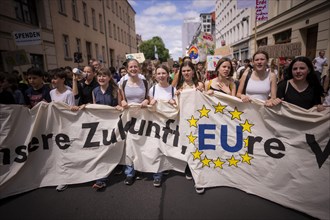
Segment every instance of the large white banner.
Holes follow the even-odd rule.
[[[146,108],[142,108],[139,106],[131,106],[128,111],[125,111],[122,116],[122,119],[125,123],[125,131],[127,131],[125,154],[125,164],[133,165],[136,170],[155,173],[167,170],[175,170],[180,172],[184,172],[187,162],[186,150],[179,145],[179,121],[178,115],[179,109],[172,106],[169,103],[158,101],[156,106]]]
[[[220,93],[214,96],[207,96],[199,92],[189,92],[181,93],[180,104],[185,107],[180,110],[180,144],[188,147],[189,156],[188,160],[196,185],[202,187],[228,186],[238,188],[246,192],[260,196],[283,205],[322,219],[329,219],[330,195],[329,187],[330,163],[329,156],[330,150],[329,109],[318,113],[314,109],[307,111],[285,103],[273,108],[265,108],[262,102],[244,103],[237,99]]]
[[[66,105],[57,103],[40,103],[31,110],[19,105],[0,105],[0,199],[43,186],[54,186],[58,184],[73,184],[87,182],[109,175],[118,163],[125,164],[133,164],[136,169],[145,172],[158,172],[172,169],[183,173],[187,160],[191,169],[196,185],[202,187],[226,186],[234,187],[322,219],[329,219],[330,192],[329,187],[330,172],[329,111],[317,112],[313,109],[307,111],[285,103],[273,108],[266,108],[261,102],[244,103],[233,97],[218,93],[211,97],[197,91],[183,91],[179,99],[180,110],[164,102],[159,102],[153,107],[143,108],[133,105],[122,112],[111,107],[98,105],[89,105],[83,110],[76,112],[69,111]]]
[[[87,105],[86,109],[76,112],[71,112],[64,103],[40,103],[32,109],[17,105],[0,105],[0,198],[20,193],[40,187],[62,184],[73,184],[86,182],[108,176],[117,164],[134,164],[135,169],[145,172],[158,172],[166,170],[176,170],[183,173],[187,162],[185,155],[179,147],[178,108],[174,108],[170,104],[161,102],[156,106],[143,109],[139,106],[132,106],[127,110],[121,112],[112,107],[101,105]],[[127,140],[126,147],[123,140]]]

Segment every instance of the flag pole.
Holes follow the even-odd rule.
[[[257,13],[256,15],[257,11],[256,6],[255,8],[255,20],[254,35],[254,54],[257,50]]]

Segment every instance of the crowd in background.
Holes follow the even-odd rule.
[[[85,105],[91,103],[112,106],[119,110],[127,109],[131,103],[140,103],[142,108],[153,105],[159,100],[166,100],[172,105],[177,105],[175,96],[179,96],[181,91],[187,89],[195,89],[211,95],[216,91],[240,98],[244,102],[249,102],[253,99],[263,100],[267,108],[279,105],[283,100],[305,109],[309,109],[316,106],[317,111],[322,111],[330,105],[329,74],[328,60],[324,56],[324,51],[320,51],[319,56],[313,60],[306,57],[287,57],[283,60],[277,59],[270,59],[265,51],[257,51],[252,58],[241,61],[224,57],[219,60],[214,71],[207,71],[205,63],[201,62],[194,65],[189,57],[185,57],[180,63],[176,61],[170,66],[161,63],[157,60],[147,60],[141,64],[135,59],[127,60],[118,70],[114,67],[106,68],[97,60],[91,59],[87,65],[80,69],[68,67],[58,68],[44,72],[40,68],[32,67],[20,75],[19,71],[14,71],[10,74],[0,73],[0,104],[19,104],[32,108],[40,102],[63,102],[70,106],[70,110],[75,111],[83,109]],[[125,184],[131,185],[138,175],[133,166],[125,166]],[[106,187],[106,177],[96,181],[92,188],[100,189]],[[161,185],[162,173],[155,173],[153,184],[157,187]],[[186,179],[192,179],[188,165],[186,171]],[[68,186],[64,184],[57,187],[57,191],[62,191]],[[196,193],[204,193],[204,188],[196,188]]]

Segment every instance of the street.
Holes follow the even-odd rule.
[[[5,220],[16,219],[48,219],[80,219],[190,219],[297,219],[301,220],[313,218],[303,213],[284,207],[280,205],[256,196],[248,194],[237,189],[226,187],[211,188],[206,190],[204,194],[200,195],[195,192],[193,180],[187,180],[183,174],[171,171],[169,175],[164,177],[163,186],[159,188],[153,187],[152,174],[145,174],[143,180],[136,180],[134,184],[130,186],[124,185],[124,174],[116,176],[112,174],[109,176],[108,187],[103,191],[98,192],[91,188],[94,182],[90,182],[82,184],[70,185],[67,190],[61,192],[57,192],[54,187],[47,187],[38,189],[22,194],[4,199],[0,200],[0,207],[1,219]]]

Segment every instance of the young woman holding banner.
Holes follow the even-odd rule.
[[[149,104],[148,89],[148,85],[147,81],[139,77],[140,70],[139,63],[136,59],[129,59],[127,65],[128,79],[123,81],[120,85],[120,91],[122,95],[121,106],[124,108],[128,108],[128,105],[132,103],[141,104],[141,108],[145,108]],[[134,183],[135,177],[136,172],[135,171],[133,163],[132,165],[126,165],[125,170],[126,178],[124,182],[127,185],[131,185]]]
[[[183,90],[190,89],[196,89],[202,91],[204,90],[204,85],[203,83],[198,81],[195,70],[194,65],[189,59],[188,61],[184,61],[180,67],[177,87],[176,95],[179,95]],[[189,164],[187,164],[185,172],[187,180],[192,180],[192,176],[191,171],[188,165]],[[203,194],[205,190],[206,189],[202,188],[195,187],[196,192],[199,194]]]
[[[150,105],[154,105],[157,101],[158,100],[163,100],[168,102],[169,104],[174,105],[176,104],[175,97],[175,93],[176,89],[171,85],[170,86],[169,81],[170,73],[168,68],[165,64],[160,66],[156,67],[155,71],[157,84],[156,84],[149,89],[149,91]],[[161,186],[163,173],[162,172],[158,172],[153,174],[153,184],[156,188],[157,187]]]
[[[296,105],[305,109],[309,109],[315,106],[317,107],[317,111],[322,111],[326,109],[321,103],[321,99],[323,95],[323,89],[318,79],[311,61],[308,57],[302,57],[304,56],[295,58],[289,65],[288,72],[289,80],[283,80],[278,84],[277,97],[273,102],[274,106],[282,102],[282,100]]]
[[[215,78],[211,80],[205,82],[205,91],[207,91],[207,94],[211,94],[210,95],[214,93],[214,91],[218,91],[229,95],[235,96],[236,94],[236,85],[233,79],[232,80],[233,73],[233,69],[231,60],[228,58],[221,58],[218,62],[215,70],[218,74],[218,77]]]
[[[100,69],[96,70],[97,77],[97,81],[99,85],[99,86],[93,89],[92,93],[93,103],[96,104],[107,105],[113,107],[114,107],[118,110],[122,110],[122,107],[118,105],[118,100],[121,99],[119,92],[119,89],[116,83],[113,78],[111,73],[109,69],[101,67]],[[98,179],[92,187],[97,190],[99,190],[106,187],[106,185],[107,177],[103,177],[105,178]]]
[[[244,102],[250,102],[252,98],[257,99],[264,101],[266,106],[271,106],[273,101],[276,97],[277,82],[275,73],[267,71],[267,65],[269,58],[268,53],[264,51],[257,51],[253,56],[253,69],[248,67],[244,72],[240,80],[240,81],[236,96]]]

